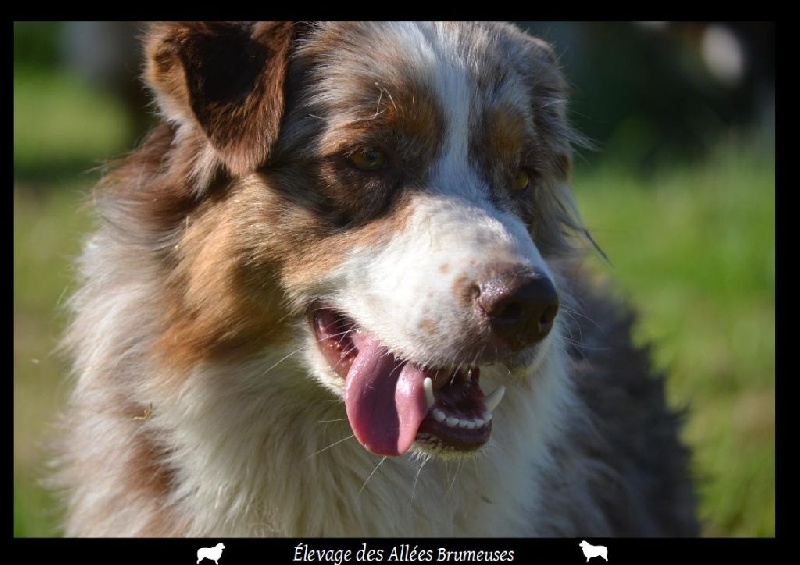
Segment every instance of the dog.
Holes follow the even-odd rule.
[[[589,543],[584,540],[582,540],[579,544],[585,557],[587,562],[594,557],[602,557],[606,561],[608,561],[607,554],[607,547],[603,546],[595,546]]]
[[[73,384],[58,439],[56,484],[66,500],[66,536],[586,536],[691,536],[697,534],[690,451],[680,440],[682,414],[666,404],[663,376],[651,369],[647,350],[631,343],[632,313],[582,264],[595,248],[570,196],[569,175],[573,151],[585,141],[567,122],[568,89],[552,47],[507,22],[154,23],[144,33],[145,77],[162,121],[133,153],[112,164],[92,196],[99,223],[82,252],[64,345],[72,361]]]
[[[197,550],[197,564],[199,564],[203,559],[207,559],[213,561],[218,564],[218,562],[222,555],[222,553],[225,547],[224,543],[219,543],[215,546],[211,547],[203,547]]]

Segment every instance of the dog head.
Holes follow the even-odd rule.
[[[221,24],[170,23],[153,26],[146,39],[146,76],[168,126],[153,136],[159,180],[129,198],[141,212],[170,271],[161,345],[164,357],[175,366],[256,354],[266,348],[304,342],[304,360],[317,382],[341,398],[356,437],[370,452],[399,456],[413,447],[439,452],[471,453],[486,443],[492,431],[492,411],[504,389],[484,394],[482,377],[492,366],[529,377],[559,346],[559,327],[565,296],[555,264],[573,248],[572,234],[581,228],[566,187],[572,145],[578,138],[566,123],[566,87],[549,46],[509,25],[496,23],[336,22],[327,24]]]

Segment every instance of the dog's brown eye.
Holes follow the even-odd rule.
[[[375,148],[367,148],[356,152],[348,156],[349,162],[355,167],[360,170],[367,171],[377,171],[388,167],[388,160],[384,152]]]
[[[516,174],[512,184],[512,189],[516,192],[520,192],[524,190],[529,186],[531,179],[530,174],[526,170],[522,169]]]

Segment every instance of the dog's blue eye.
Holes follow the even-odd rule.
[[[348,156],[348,161],[355,167],[360,170],[367,171],[375,171],[383,169],[388,166],[388,160],[384,152],[375,148],[367,148],[353,153]]]
[[[531,178],[529,173],[525,170],[521,169],[517,174],[514,179],[512,185],[512,189],[516,192],[520,192],[524,190],[529,186]]]

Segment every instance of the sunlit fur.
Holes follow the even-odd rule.
[[[579,264],[587,239],[567,186],[571,151],[582,139],[566,123],[567,88],[550,47],[509,25],[496,23],[337,22],[317,24],[156,24],[145,34],[146,77],[164,120],[135,152],[114,165],[93,196],[100,222],[78,262],[79,286],[68,305],[73,317],[63,343],[72,360],[74,384],[58,441],[55,486],[65,494],[67,536],[529,536],[696,535],[688,452],[679,440],[680,418],[666,406],[662,378],[651,372],[646,351],[630,344],[631,316]],[[306,313],[317,302],[344,312],[397,356],[428,367],[481,365],[480,386],[487,392],[504,384],[506,396],[495,410],[490,441],[472,453],[419,445],[403,456],[385,458],[369,453],[353,436],[342,399],[345,383],[321,353]],[[497,263],[534,270],[554,281],[561,305],[552,331],[542,342],[500,359],[465,301],[463,290]],[[376,146],[384,150],[388,168],[366,173],[348,165],[349,154]],[[521,170],[532,179],[530,190],[513,188]]]

